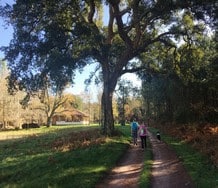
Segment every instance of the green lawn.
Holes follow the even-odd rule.
[[[104,137],[100,135],[98,126],[54,126],[49,128],[45,127],[36,129],[0,132],[0,138],[14,135],[14,139],[0,141],[0,187],[4,188],[14,187],[77,187],[94,187],[99,180],[106,175],[111,168],[116,165],[117,160],[122,156],[128,147],[131,139],[129,125],[125,126],[116,126],[116,128],[123,133],[122,136],[110,137]],[[210,187],[214,188],[218,188],[218,175],[217,171],[204,156],[194,150],[189,146],[182,142],[174,139],[166,135],[162,135],[162,139],[173,147],[189,172],[197,187],[204,188]],[[141,174],[139,186],[144,188],[149,186],[152,162],[152,155],[150,143],[148,143],[148,147],[145,153],[144,169]]]
[[[116,162],[128,147],[129,142],[129,138],[125,136],[120,136],[109,138],[105,137],[101,137],[97,126],[70,126],[58,127],[54,126],[49,128],[44,127],[37,129],[4,132],[0,132],[0,136],[4,135],[14,135],[14,139],[18,135],[24,138],[20,138],[9,140],[1,140],[0,145],[0,187],[80,187],[92,187],[104,176],[106,172],[116,164]]]

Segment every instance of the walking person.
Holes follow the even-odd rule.
[[[136,145],[137,145],[138,130],[138,122],[137,124],[136,119],[133,119],[132,123],[131,124],[131,133],[133,141],[133,144]]]
[[[146,125],[142,120],[139,125],[139,134],[141,141],[141,148],[144,149],[147,147],[146,137],[147,135],[147,130]]]

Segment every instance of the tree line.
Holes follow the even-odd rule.
[[[101,82],[103,87],[101,103],[101,126],[103,134],[112,135],[114,131],[113,101],[115,89],[122,74],[143,71],[148,75],[153,72],[158,72],[151,65],[150,60],[155,59],[160,63],[162,62],[156,58],[156,53],[160,54],[160,58],[167,51],[172,51],[171,62],[185,62],[181,67],[181,76],[188,63],[184,59],[178,60],[178,44],[183,41],[187,47],[191,46],[199,40],[198,36],[203,35],[209,26],[213,31],[217,26],[217,4],[216,0],[201,1],[197,0],[186,0],[182,1],[178,0],[153,1],[149,0],[101,0],[74,0],[60,1],[56,0],[42,1],[28,1],[24,3],[22,0],[18,0],[12,5],[7,4],[4,6],[0,7],[1,17],[5,19],[7,23],[12,25],[14,29],[13,39],[8,46],[0,48],[4,53],[10,70],[9,83],[9,89],[11,93],[21,90],[26,92],[27,96],[31,96],[38,91],[54,85],[58,90],[62,91],[67,84],[74,82],[75,72],[78,68],[81,72],[85,66],[95,63],[97,68],[92,72],[90,79],[95,79],[96,84]],[[173,111],[172,104],[172,98],[164,96],[165,105],[160,105],[160,111],[164,108],[171,112]],[[192,53],[192,48],[185,48],[182,52]],[[184,90],[184,95],[191,92],[191,90]],[[166,68],[170,77],[171,70]],[[197,56],[190,56],[196,60]],[[168,66],[168,60],[167,63],[161,67]],[[190,73],[191,69],[184,74]],[[170,82],[170,85],[175,83]]]
[[[88,93],[81,93],[81,95],[75,95],[68,92],[59,93],[49,88],[35,93],[31,98],[24,92],[20,91],[13,95],[8,92],[7,80],[9,73],[6,62],[0,59],[0,87],[1,91],[0,96],[0,129],[20,129],[25,124],[30,124],[34,123],[40,126],[45,126],[49,127],[52,126],[52,117],[59,113],[64,112],[70,109],[75,109],[83,112],[89,116],[89,120],[91,124],[99,124],[101,120],[101,115],[100,111],[101,107],[101,93],[98,93],[97,101],[92,101],[92,94]],[[132,83],[128,82],[126,86],[124,80],[119,84],[125,89],[125,95],[119,87],[117,90],[117,95],[113,102],[113,109],[115,122],[122,125],[123,120],[128,123],[133,115],[141,105],[139,98],[139,90],[137,90],[137,95],[133,96],[131,93],[135,92],[135,88],[134,88]],[[123,110],[121,107],[125,107],[125,112],[122,116]]]
[[[147,114],[157,120],[165,122],[190,123],[195,122],[201,122],[218,123],[218,114],[217,110],[218,102],[217,65],[218,54],[217,51],[217,44],[215,35],[210,36],[201,37],[198,41],[191,45],[184,44],[179,47],[176,52],[163,50],[163,53],[154,61],[150,61],[150,66],[155,66],[156,71],[149,74],[143,72],[139,75],[143,78],[142,91],[143,97],[147,103]]]

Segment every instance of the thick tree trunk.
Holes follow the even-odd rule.
[[[111,136],[114,132],[114,125],[113,108],[112,103],[113,99],[113,95],[116,85],[117,81],[117,77],[111,72],[109,71],[105,71],[103,80],[104,84],[103,88],[102,101],[101,111],[102,117],[101,123],[102,131],[103,134]]]
[[[112,98],[113,92],[110,92],[105,89],[104,89],[102,97],[102,130],[103,134],[111,136],[114,132],[114,120],[113,115]]]

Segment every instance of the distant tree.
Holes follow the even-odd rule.
[[[128,80],[120,80],[118,83],[117,92],[116,90],[117,98],[117,103],[119,114],[119,120],[121,125],[124,126],[125,126],[126,118],[126,110],[128,103],[129,99],[135,95],[137,94],[139,89],[136,87],[134,87],[132,82]]]
[[[73,95],[69,93],[63,93],[62,96],[63,94],[63,98],[67,99],[66,100],[65,104],[64,102],[62,106],[66,109],[69,109],[72,108],[70,109],[74,108],[74,109],[78,107],[77,100],[76,101],[76,96]]]
[[[21,121],[21,115],[22,111],[21,106],[19,102],[20,100],[24,95],[25,94],[20,92],[15,95],[11,95],[8,93],[7,82],[7,77],[9,74],[9,70],[7,69],[7,65],[5,61],[1,60],[0,61],[0,91],[1,89],[0,96],[0,128],[1,128],[5,129],[9,127],[12,128],[19,128],[22,122]]]
[[[63,95],[59,90],[54,91],[56,92],[51,92],[51,89],[50,91],[48,87],[41,92],[40,91],[39,99],[40,97],[40,102],[43,104],[40,109],[46,114],[46,119],[47,119],[46,123],[47,127],[50,127],[52,124],[52,117],[56,114],[54,113],[64,111],[66,110],[65,106],[66,107],[67,100],[69,100],[69,98],[68,97]]]
[[[214,20],[211,18],[216,18],[217,7],[216,0],[202,1],[195,0],[191,1],[183,0],[147,1],[134,0],[130,1],[124,0],[110,0],[104,1],[92,0],[88,1],[78,0],[57,1],[59,0],[29,1],[17,0],[13,6],[7,5],[1,8],[1,15],[7,19],[14,27],[14,37],[9,46],[2,49],[5,53],[11,71],[10,80],[10,90],[22,89],[30,93],[44,87],[44,81],[48,79],[64,86],[74,78],[74,69],[81,69],[88,64],[98,62],[97,67],[100,71],[100,75],[99,79],[103,81],[102,108],[102,133],[110,135],[114,133],[114,127],[113,108],[112,104],[114,91],[118,80],[122,75],[128,72],[135,72],[141,69],[147,69],[149,72],[149,67],[140,60],[140,55],[145,52],[152,51],[155,44],[159,43],[165,46],[175,48],[181,36],[190,41],[194,32],[200,32],[201,28],[197,27],[199,22],[194,22],[193,30],[187,29],[181,21],[182,16],[188,14],[193,15],[193,20],[201,20],[207,22],[213,26]],[[107,24],[104,19],[108,17]]]
[[[83,109],[82,110],[83,104],[83,100],[81,96],[82,95],[74,95],[74,103],[73,104],[74,108],[79,110],[82,111]]]

